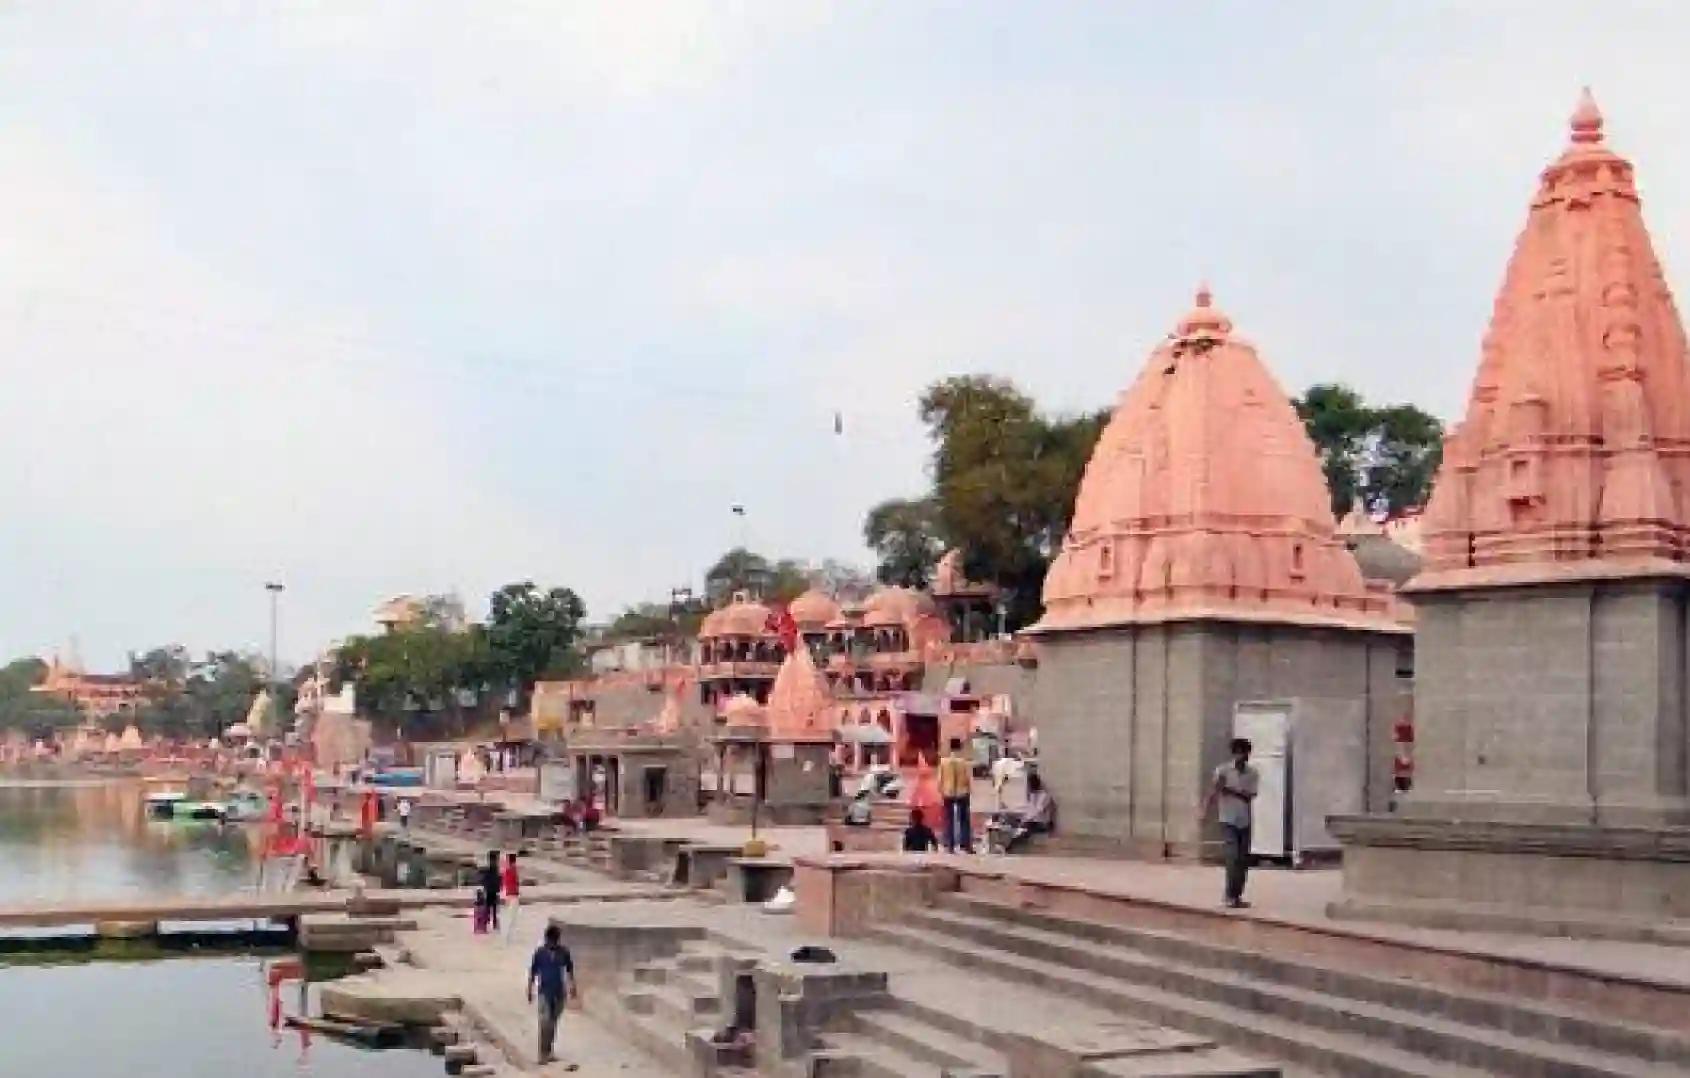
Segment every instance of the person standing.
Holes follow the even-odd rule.
[[[972,852],[970,795],[972,784],[972,766],[962,753],[962,742],[960,738],[952,738],[949,743],[949,751],[940,762],[938,779],[939,791],[943,803],[945,844],[947,852],[955,853],[959,848],[964,852]]]
[[[488,851],[486,866],[480,871],[478,887],[480,900],[486,912],[486,919],[490,930],[497,931],[499,927],[499,915],[500,895],[502,883],[498,851]]]
[[[579,997],[571,953],[561,942],[561,933],[558,925],[550,924],[545,929],[542,945],[536,949],[532,957],[526,985],[527,1001],[535,1004],[538,987],[538,1062],[544,1064],[554,1060],[553,1048],[557,1029],[566,998],[577,1001]]]
[[[412,809],[412,804],[410,799],[406,798],[401,798],[398,803],[397,811],[400,825],[402,829],[408,832]]]
[[[506,908],[503,915],[505,943],[508,945],[512,938],[516,924],[520,879],[517,867],[517,852],[508,852],[501,878],[503,898]]]
[[[1224,902],[1227,907],[1237,909],[1249,907],[1243,897],[1250,856],[1253,800],[1257,797],[1260,779],[1259,772],[1249,761],[1252,745],[1248,739],[1234,738],[1230,745],[1232,760],[1217,767],[1201,810],[1201,818],[1206,818],[1212,806],[1218,806],[1217,818],[1223,831],[1225,869]]]

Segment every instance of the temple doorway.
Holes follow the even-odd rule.
[[[904,739],[900,749],[900,766],[916,767],[923,758],[931,764],[936,763],[939,757],[939,723],[936,715],[905,714],[904,719]]]

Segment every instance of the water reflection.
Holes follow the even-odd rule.
[[[142,786],[134,781],[93,785],[57,786],[0,784],[0,863],[8,867],[0,876],[0,903],[19,903],[63,898],[112,899],[142,895],[226,893],[253,886],[261,854],[260,832],[253,825],[224,825],[213,822],[149,820],[144,811]]]
[[[287,1016],[316,1011],[314,981],[340,971],[301,969],[296,960],[273,954],[163,959],[166,952],[192,946],[191,936],[145,941],[93,941],[65,950],[14,939],[0,953],[1,1075],[54,1074],[91,1078],[175,1075],[191,1078],[410,1078],[439,1070],[426,1054],[405,1051],[371,1052],[288,1027]],[[254,885],[265,832],[261,826],[147,819],[138,781],[92,785],[0,785],[0,904],[66,899],[116,899],[153,894],[230,893]]]
[[[368,1051],[287,1027],[286,1016],[315,1009],[314,990],[293,980],[272,984],[268,965],[246,957],[70,967],[0,969],[0,1013],[6,1016],[5,1048],[0,1053],[0,1073],[8,1075],[74,1075],[78,1078],[129,1078],[148,1074],[197,1078],[415,1078],[439,1071],[439,1064],[426,1054],[407,1051]]]

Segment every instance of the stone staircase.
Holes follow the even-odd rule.
[[[1127,1019],[1051,991],[977,973],[951,979],[949,995],[934,992],[931,986],[901,985],[895,976],[881,1005],[853,1008],[839,1017],[811,1056],[813,1074],[877,1078],[1008,1078],[1012,1075],[1061,1078],[1279,1078],[1283,1069],[1217,1045],[1210,1039]]]
[[[714,1043],[713,1035],[731,1023],[734,1008],[729,994],[738,974],[755,966],[757,958],[709,940],[686,940],[677,954],[636,965],[626,974],[618,993],[620,1009],[612,1021],[620,1034],[679,1074],[755,1075],[754,1062],[746,1045]]]
[[[1488,1075],[1524,1075],[1560,1078],[1690,1075],[1690,1036],[1547,1004],[1393,977],[1388,970],[1351,968],[1243,949],[1180,933],[1066,918],[963,895],[946,895],[937,906],[873,929],[874,938],[951,965],[1008,981],[1029,992],[1043,991],[1201,1037],[1288,1065],[1297,1072],[1375,1078],[1432,1075],[1471,1078]],[[948,1067],[961,1041],[927,1040],[917,1046],[901,1027],[875,1028],[878,1015],[852,1036]],[[932,1075],[903,1064],[862,1073]],[[1099,1075],[1153,1072],[1107,1069],[1111,1064],[1093,1063],[1086,1073]]]
[[[612,860],[610,846],[610,833],[603,831],[593,831],[583,834],[566,836],[561,841],[561,853],[566,862],[607,874],[612,872]]]

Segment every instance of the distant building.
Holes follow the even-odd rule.
[[[91,720],[136,711],[145,703],[145,681],[122,674],[87,674],[74,665],[62,664],[56,655],[51,661],[45,678],[40,684],[32,687],[32,691],[58,697],[73,705]]]
[[[450,631],[460,631],[467,627],[468,621],[462,602],[454,596],[418,596],[406,593],[394,596],[377,605],[373,612],[373,620],[388,633],[404,629],[414,628],[428,621]]]

